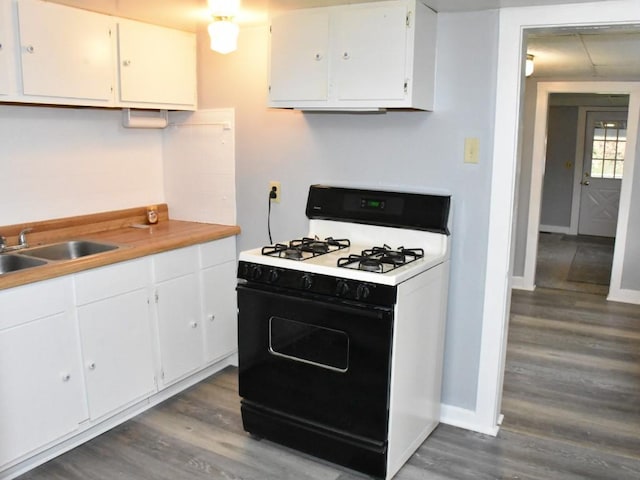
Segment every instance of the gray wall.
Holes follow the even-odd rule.
[[[543,186],[540,224],[545,225],[570,228],[571,218],[573,188],[573,181],[575,166],[576,145],[578,114],[578,107],[566,106],[550,106],[548,114],[547,141],[547,146]]]
[[[308,185],[318,182],[377,185],[383,187],[448,191],[453,195],[453,209],[451,277],[443,392],[443,403],[474,410],[476,397],[485,276],[495,96],[498,12],[439,14],[436,108],[434,112],[390,112],[383,114],[306,113],[266,108],[268,27],[245,28],[241,31],[238,51],[225,57],[208,51],[206,33],[199,32],[200,108],[236,107],[236,160],[238,221],[243,230],[239,240],[239,249],[253,248],[267,243],[266,219],[268,181],[276,180],[282,183],[282,203],[272,208],[272,232],[275,240],[284,240],[305,233],[308,226],[304,211]],[[478,165],[463,164],[463,149],[466,136],[480,138],[480,160]]]
[[[640,240],[640,206],[640,166],[638,163],[640,160],[640,139],[637,139],[635,156],[636,162],[634,169],[633,189],[627,234],[627,237],[621,284],[621,288],[632,290],[640,290]]]

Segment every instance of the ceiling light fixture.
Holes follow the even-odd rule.
[[[532,75],[534,71],[534,55],[530,54],[527,54],[526,58],[525,69],[525,73],[526,77],[528,77]]]
[[[235,51],[237,48],[237,42],[239,31],[239,26],[235,21],[235,17],[238,13],[240,0],[208,0],[209,8],[213,21],[208,26],[208,31],[210,38],[210,48],[218,53],[225,54]]]

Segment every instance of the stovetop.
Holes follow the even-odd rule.
[[[244,251],[240,253],[240,261],[281,270],[285,269],[318,274],[360,281],[394,286],[448,259],[448,236],[434,233],[394,229],[379,226],[344,224],[337,222],[313,220],[311,224],[313,232],[302,238]],[[330,243],[326,246],[318,246],[324,242]],[[378,246],[372,243],[382,240]],[[360,265],[364,259],[365,269]],[[300,250],[292,254],[291,250]]]
[[[311,185],[305,213],[309,219],[308,233],[303,237],[241,252],[239,259],[242,263],[243,273],[256,280],[260,277],[274,283],[285,274],[290,278],[295,271],[306,282],[315,274],[332,277],[338,282],[342,279],[394,286],[449,259],[450,239],[448,226],[449,220],[450,197],[446,196]]]

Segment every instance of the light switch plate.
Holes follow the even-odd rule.
[[[464,152],[464,162],[467,163],[477,164],[479,161],[479,139],[475,137],[469,137],[465,139]]]

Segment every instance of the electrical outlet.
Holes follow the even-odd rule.
[[[275,192],[275,197],[270,197],[272,202],[279,203],[280,203],[281,195],[281,187],[280,182],[275,181],[271,181],[269,184],[269,192]]]

